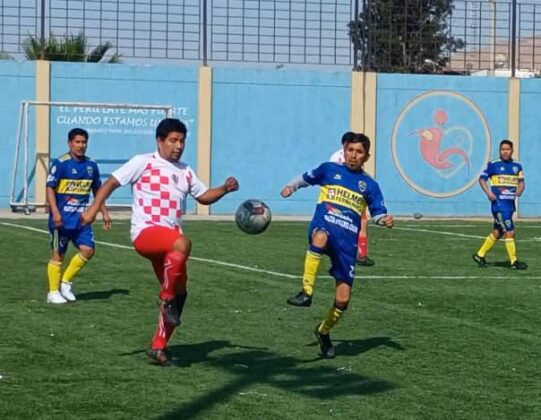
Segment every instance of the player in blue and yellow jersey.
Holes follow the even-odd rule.
[[[52,162],[46,184],[46,194],[50,210],[49,217],[49,228],[51,235],[51,247],[52,253],[47,269],[49,288],[47,303],[60,304],[76,300],[71,287],[73,279],[94,255],[95,245],[91,225],[81,226],[80,215],[87,207],[91,191],[95,195],[101,184],[99,170],[96,162],[87,157],[88,135],[87,131],[79,128],[73,128],[68,134],[68,142],[69,152],[61,156]],[[64,273],[62,273],[62,265],[67,248],[70,241],[80,250],[70,261]],[[109,230],[111,226],[111,220],[105,207],[101,207],[105,229]]]
[[[281,192],[282,197],[290,197],[297,189],[313,185],[320,185],[320,195],[309,230],[309,248],[306,254],[302,284],[303,290],[286,301],[291,305],[307,307],[311,305],[315,281],[323,254],[328,255],[331,261],[330,275],[336,280],[335,300],[325,319],[316,326],[315,334],[320,346],[321,353],[324,358],[334,358],[335,350],[330,338],[329,331],[338,321],[348,306],[354,278],[358,244],[357,240],[363,212],[368,206],[374,223],[392,228],[394,224],[392,216],[388,215],[380,189],[376,181],[363,171],[363,165],[369,159],[370,140],[364,134],[354,133],[344,144],[344,164],[329,162],[324,163],[315,169],[292,180]]]
[[[523,270],[527,268],[527,263],[517,260],[514,230],[513,215],[516,209],[515,203],[516,197],[520,197],[525,189],[524,176],[522,165],[512,159],[513,149],[513,143],[509,140],[502,140],[499,147],[500,159],[488,163],[487,167],[480,176],[479,181],[481,186],[491,203],[491,208],[494,219],[493,231],[488,235],[480,249],[473,256],[474,261],[481,267],[487,267],[487,262],[485,256],[500,238],[504,238],[506,250],[510,261],[510,267],[514,269]]]

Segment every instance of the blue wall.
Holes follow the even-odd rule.
[[[526,184],[526,188],[519,204],[519,215],[527,217],[539,217],[541,214],[541,203],[540,199],[541,195],[541,167],[539,163],[541,156],[541,114],[539,111],[541,100],[541,81],[538,79],[530,79],[521,81],[521,92],[520,115],[521,119],[520,134],[520,161],[523,165],[525,174]]]
[[[135,104],[161,104],[174,106],[174,116],[186,122],[189,130],[186,150],[182,158],[196,169],[197,136],[196,132],[198,75],[197,67],[160,66],[142,66],[102,64],[63,63],[53,62],[51,66],[51,101],[88,102],[105,102]],[[77,126],[90,131],[88,155],[97,160],[104,178],[119,166],[135,154],[151,152],[155,151],[155,126],[166,114],[156,111],[143,112],[137,111],[78,108],[54,108],[51,114],[51,156],[55,157],[67,151],[67,134],[70,129]],[[130,190],[127,186],[114,193],[109,203],[129,203]],[[189,205],[188,210],[193,210],[194,202]]]
[[[19,63],[5,60],[0,62],[0,133],[2,134],[0,142],[0,208],[5,208],[9,207],[12,174],[17,132],[20,104],[21,100],[33,100],[35,97],[35,63],[31,62]],[[31,138],[34,138],[33,124],[30,129]],[[16,191],[20,193],[21,182],[18,182]],[[32,148],[29,156],[34,156],[34,148]],[[33,162],[28,168],[31,169]],[[19,163],[22,164],[22,158]]]
[[[237,176],[241,186],[239,193],[230,195],[212,207],[212,213],[231,213],[243,199],[256,198],[264,200],[276,214],[311,214],[314,208],[317,188],[304,189],[285,201],[279,194],[283,186],[294,177],[328,159],[331,154],[340,147],[342,133],[349,130],[350,120],[350,96],[351,74],[347,72],[295,71],[227,69],[215,68],[213,73],[212,166],[211,178],[213,186],[221,184],[228,175]]]
[[[457,215],[489,215],[489,206],[484,194],[478,185],[478,177],[488,160],[497,157],[499,140],[507,137],[508,99],[508,79],[443,76],[395,75],[382,74],[378,76],[376,173],[390,210],[393,214],[410,215],[416,211],[428,215],[446,216]]]
[[[489,205],[477,183],[478,175],[488,160],[497,158],[498,141],[508,136],[508,79],[498,78],[380,74],[377,78],[376,177],[382,187],[390,211],[397,215],[410,215],[415,212],[438,216],[489,215]],[[241,190],[212,206],[212,214],[232,213],[243,199],[258,198],[267,202],[275,214],[310,215],[318,192],[316,188],[303,189],[286,201],[279,196],[280,189],[292,178],[326,160],[339,147],[342,133],[349,130],[351,78],[350,71],[341,71],[227,68],[213,68],[212,110],[211,186],[219,186],[230,174],[239,178]],[[51,101],[168,104],[175,106],[175,116],[189,123],[188,147],[182,159],[196,169],[197,135],[198,67],[113,65],[52,62],[51,67]],[[155,151],[154,128],[163,115],[156,112],[107,111],[102,109],[54,108],[51,113],[51,155],[55,157],[65,152],[67,131],[76,125],[90,131],[89,155],[99,162],[104,178],[133,154]],[[0,61],[0,129],[2,133],[0,168],[0,207],[8,207],[12,166],[20,101],[35,98],[35,62],[20,63]],[[536,163],[541,150],[538,134],[541,130],[541,119],[536,116],[537,105],[541,99],[541,82],[537,79],[521,80],[521,156],[516,156],[524,165],[528,185],[520,206],[520,215],[531,217],[541,215],[540,185],[533,180],[541,178],[541,170]],[[113,203],[129,202],[129,192],[126,188],[114,194]],[[33,121],[29,140],[34,141]],[[192,201],[187,210],[195,209]]]

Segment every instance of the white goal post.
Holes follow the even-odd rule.
[[[104,136],[102,144],[110,144],[112,138],[117,138],[127,134],[144,137],[148,142],[148,135],[162,117],[173,117],[173,105],[82,102],[37,101],[26,100],[21,102],[17,129],[17,133],[11,178],[10,205],[12,211],[23,211],[26,215],[38,208],[47,206],[45,195],[45,184],[51,153],[51,124],[55,122],[50,114],[53,109],[60,114],[55,121],[63,127],[62,139],[67,139],[67,130],[77,127],[87,129],[91,138],[90,156],[101,150],[96,150],[95,137]],[[47,107],[45,115],[31,117],[30,113],[40,107]],[[32,142],[30,138],[31,126],[36,134]],[[127,204],[108,204],[108,206],[125,207]],[[53,129],[58,132],[58,127],[53,125]]]

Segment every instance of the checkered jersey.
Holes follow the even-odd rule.
[[[132,186],[132,202],[131,237],[133,242],[144,228],[154,225],[169,227],[179,227],[187,193],[196,199],[207,191],[207,187],[199,180],[192,168],[182,162],[175,163],[167,161],[159,156],[158,152],[148,154],[137,155],[111,174],[122,186],[129,184]]]

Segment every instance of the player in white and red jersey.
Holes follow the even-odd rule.
[[[367,256],[368,244],[368,224],[367,209],[362,213],[362,218],[361,227],[358,238],[358,249],[357,264],[364,266],[372,266],[376,263]],[[345,160],[344,157],[344,151],[343,147],[333,153],[328,161],[343,164]],[[346,132],[342,137],[341,141],[343,146],[355,134],[351,132]]]
[[[184,150],[187,131],[186,126],[179,119],[166,118],[159,123],[156,130],[157,151],[147,154],[137,155],[115,171],[99,190],[92,204],[81,216],[84,225],[93,222],[100,207],[115,189],[128,184],[132,186],[131,238],[136,251],[151,261],[155,273],[161,285],[160,298],[162,302],[158,327],[147,354],[159,363],[166,366],[169,362],[164,350],[176,326],[180,325],[180,318],[187,295],[186,285],[187,281],[186,264],[191,248],[191,241],[183,234],[180,223],[185,200],[188,194],[201,204],[209,205],[217,201],[228,193],[238,190],[238,181],[232,177],[227,178],[222,186],[208,189],[198,178],[194,171],[180,159]]]

